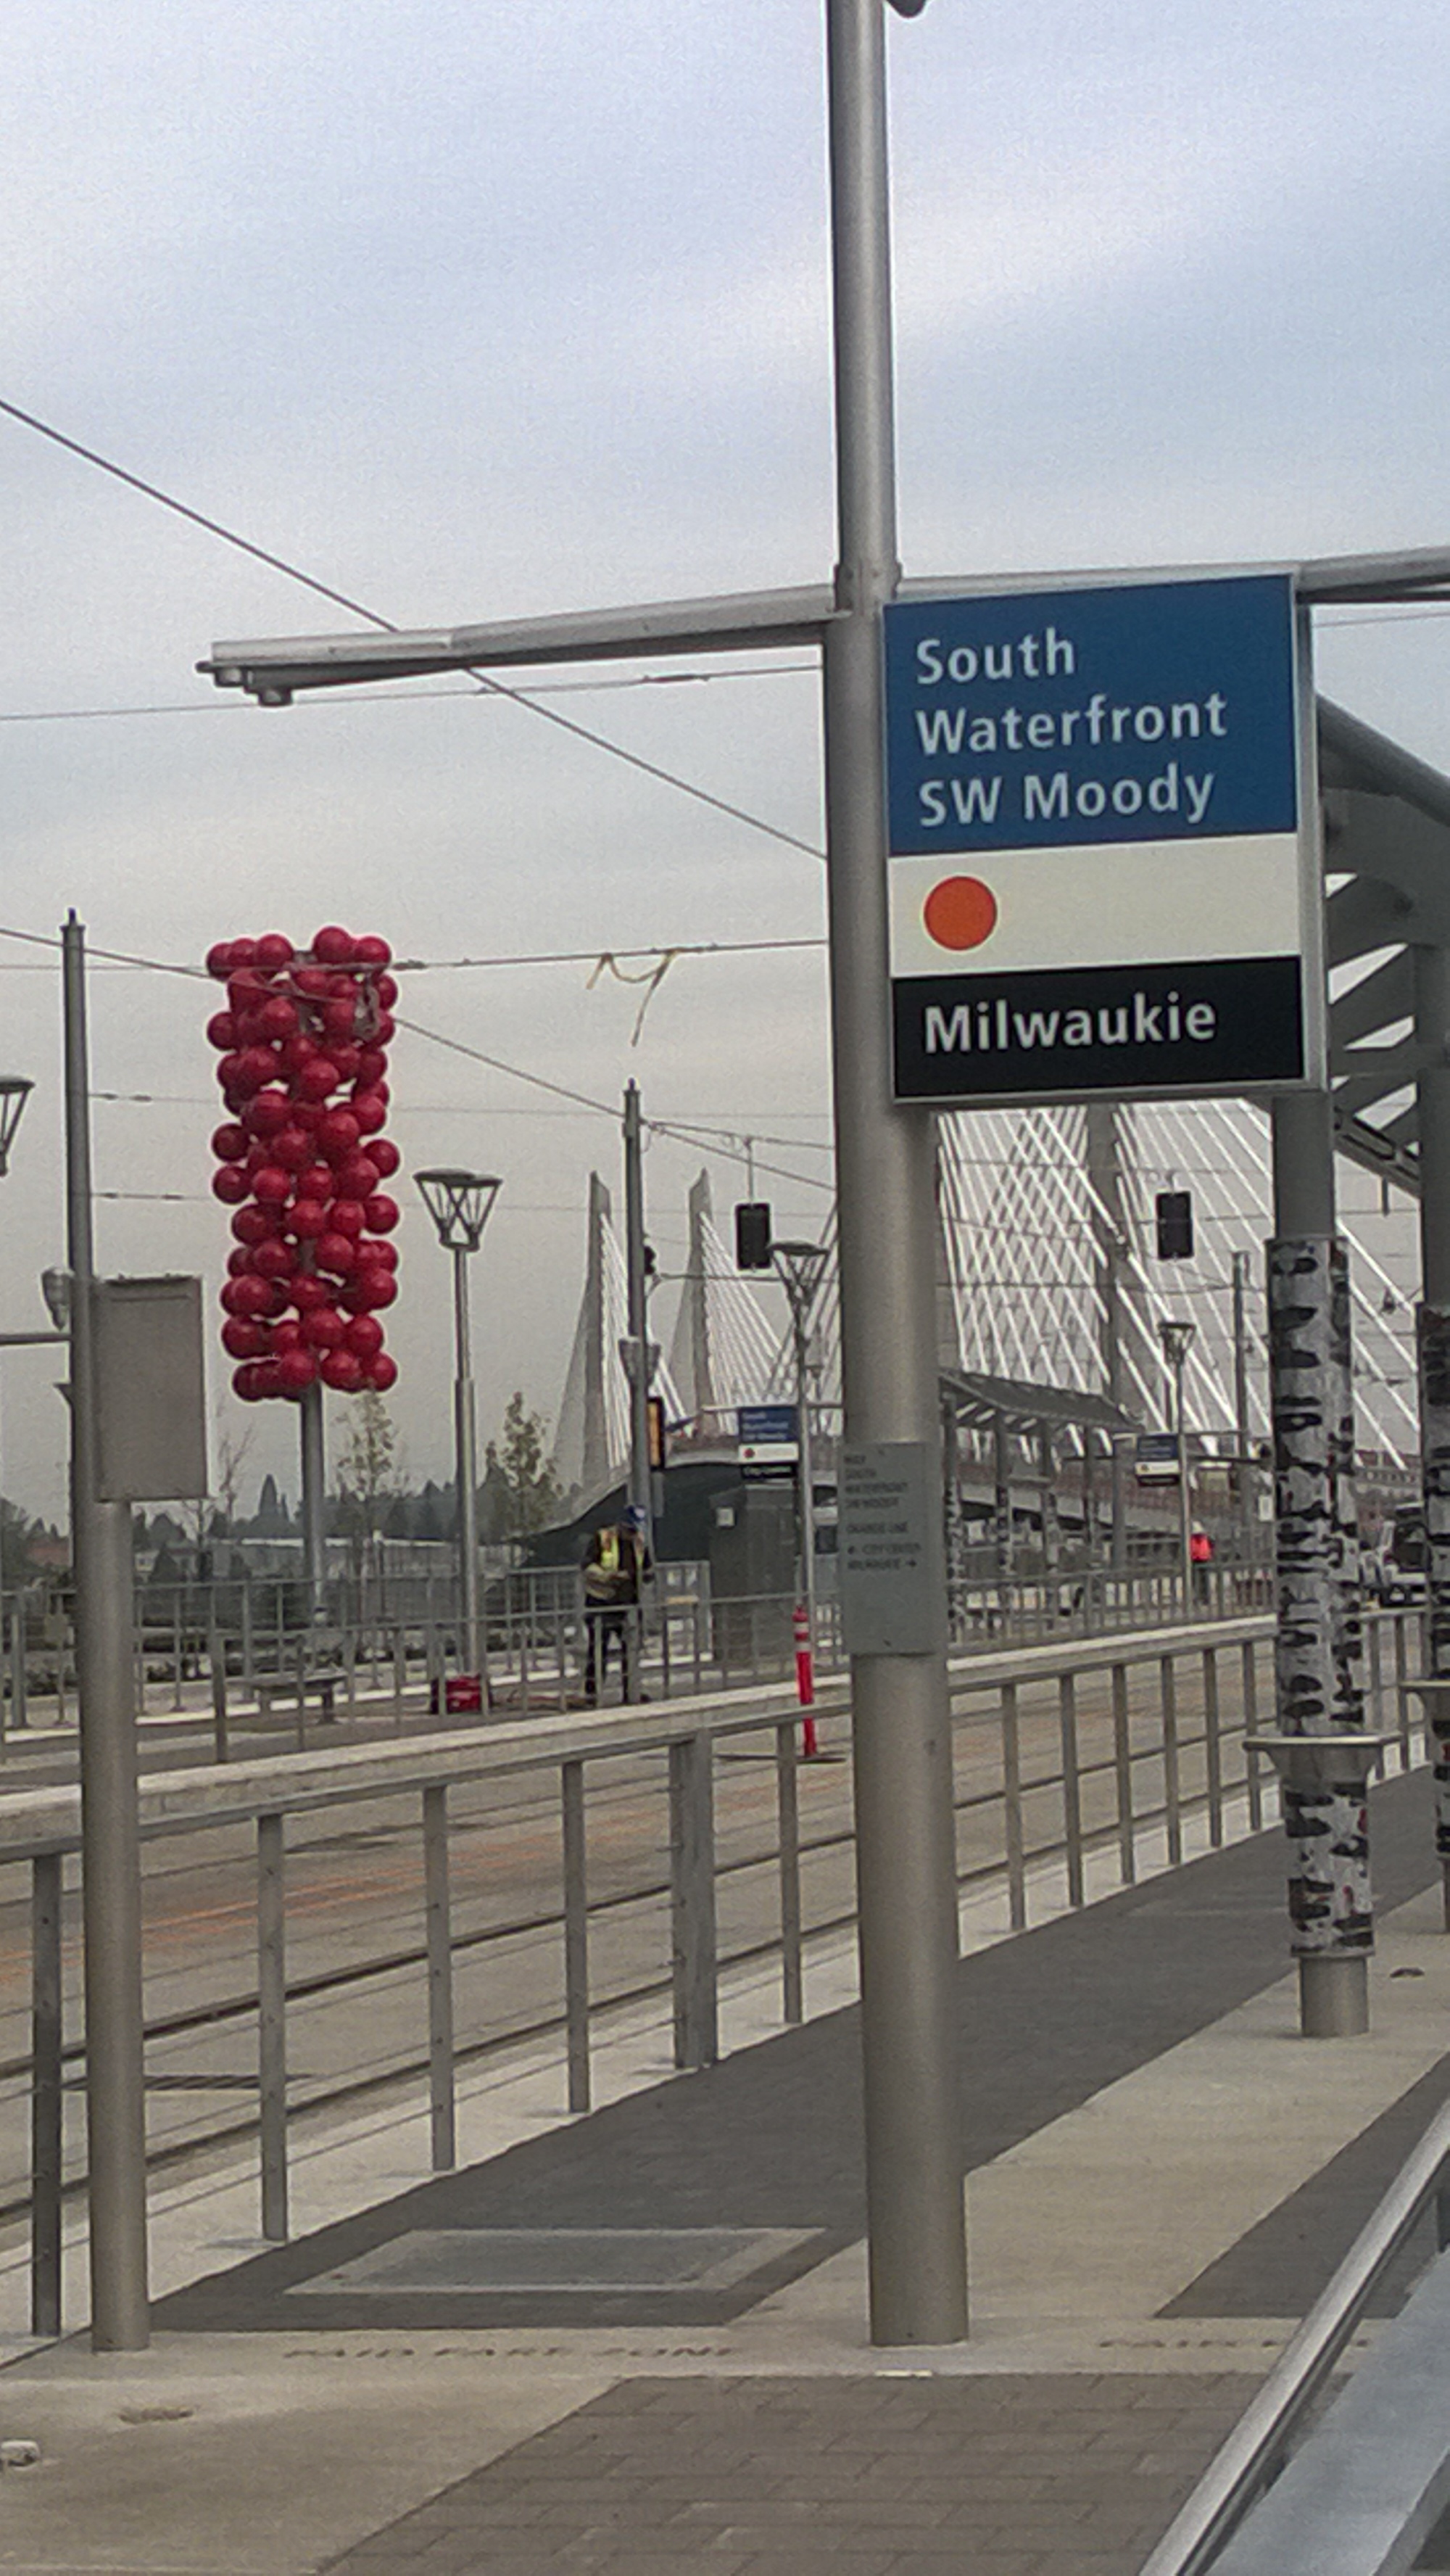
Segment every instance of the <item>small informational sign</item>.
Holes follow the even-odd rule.
[[[743,1481],[749,1483],[790,1482],[796,1474],[799,1457],[797,1412],[794,1404],[738,1408],[737,1417],[740,1462]]]
[[[1292,579],[1278,573],[1109,583],[893,603],[885,611],[890,940],[896,1097],[903,1100],[977,1102],[1233,1093],[1323,1079],[1321,880],[1313,795],[1301,772],[1312,757]]]
[[[98,1499],[130,1502],[205,1497],[208,1488],[201,1282],[186,1275],[97,1281],[93,1290]]]
[[[844,1446],[841,1452],[838,1516],[839,1585],[844,1644],[848,1654],[927,1654],[941,1651],[946,1645],[946,1585],[940,1481],[933,1452],[923,1443],[869,1443]]]
[[[1138,1434],[1135,1445],[1135,1476],[1140,1484],[1165,1482],[1177,1484],[1179,1474],[1178,1445],[1177,1434],[1170,1432]]]

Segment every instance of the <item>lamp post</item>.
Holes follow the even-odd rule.
[[[415,1179],[443,1247],[453,1254],[455,1337],[455,1460],[460,1619],[465,1668],[485,1681],[479,1610],[476,1437],[474,1394],[471,1367],[467,1261],[479,1249],[485,1227],[502,1184],[499,1178],[451,1168],[417,1172]]]
[[[32,1080],[18,1076],[0,1076],[0,1178],[8,1173],[10,1152],[26,1102],[33,1088]],[[0,1569],[0,1590],[3,1590],[3,1569]],[[4,1713],[0,1712],[0,1723]]]
[[[772,1261],[787,1295],[791,1319],[797,1418],[798,1462],[797,1540],[799,1571],[799,1597],[804,1613],[807,1662],[804,1679],[810,1685],[800,1693],[804,1704],[813,1699],[816,1644],[816,1588],[813,1450],[808,1368],[810,1315],[829,1257],[824,1246],[806,1241],[781,1241],[770,1244]]]
[[[1174,1390],[1174,1426],[1177,1440],[1180,1556],[1184,1616],[1188,1615],[1191,1604],[1192,1571],[1190,1490],[1186,1442],[1184,1376],[1186,1361],[1197,1327],[1189,1320],[1160,1319],[1159,1333],[1165,1359],[1172,1374]]]

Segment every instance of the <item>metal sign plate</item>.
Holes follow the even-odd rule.
[[[940,1480],[934,1455],[925,1443],[868,1443],[845,1445],[841,1451],[838,1515],[839,1584],[844,1642],[848,1654],[932,1654],[946,1645],[946,1587]]]
[[[1022,1101],[1236,1092],[1301,1083],[1322,1071],[1321,885],[1314,798],[1305,792],[1307,683],[1290,577],[1254,574],[993,593],[891,604],[885,612],[890,930],[896,1097],[907,1101]]]

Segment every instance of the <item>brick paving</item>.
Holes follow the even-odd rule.
[[[1242,2374],[1041,2376],[641,2379],[621,2384],[330,2563],[329,2576],[1063,2576],[1133,2576],[1257,2384]]]

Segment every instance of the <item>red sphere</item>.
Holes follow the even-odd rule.
[[[229,1093],[234,1089],[238,1073],[242,1063],[242,1054],[238,1049],[221,1057],[216,1067],[216,1078],[224,1093]]]
[[[280,1238],[271,1238],[258,1245],[250,1256],[252,1268],[259,1277],[270,1280],[291,1280],[296,1264],[295,1254],[292,1247]]]
[[[229,977],[227,987],[228,1007],[238,1014],[259,1008],[266,994],[266,985],[251,966],[233,971]]]
[[[278,1070],[277,1060],[271,1047],[245,1047],[236,1058],[223,1060],[234,1063],[235,1069],[228,1086],[245,1098],[255,1094],[273,1079]]]
[[[359,1312],[347,1323],[344,1346],[365,1363],[371,1361],[383,1349],[383,1329],[371,1312]]]
[[[381,1091],[373,1090],[353,1093],[350,1108],[361,1135],[372,1135],[386,1124],[387,1102]]]
[[[319,1373],[325,1385],[340,1392],[354,1393],[360,1390],[364,1382],[362,1363],[349,1351],[334,1348],[322,1361]]]
[[[317,1363],[311,1352],[301,1348],[294,1348],[278,1356],[275,1365],[281,1391],[288,1396],[300,1394],[315,1381],[317,1374]]]
[[[312,1159],[300,1174],[295,1195],[328,1203],[335,1194],[335,1177],[330,1164]]]
[[[228,1255],[226,1269],[228,1278],[236,1278],[253,1270],[253,1257],[251,1249],[237,1244]]]
[[[331,992],[331,977],[323,967],[309,965],[298,969],[293,979],[295,989],[301,996],[312,1001],[325,999]]]
[[[299,1175],[311,1163],[312,1149],[311,1140],[303,1130],[294,1123],[288,1123],[273,1140],[271,1147],[271,1159],[281,1169]]]
[[[314,1053],[292,1078],[298,1100],[321,1104],[338,1087],[339,1079],[335,1064],[329,1056]]]
[[[215,943],[208,951],[205,962],[207,974],[219,980],[225,980],[231,971],[232,961],[232,942]]]
[[[206,1026],[206,1035],[209,1043],[220,1052],[229,1052],[235,1047],[237,1040],[237,1029],[235,1015],[229,1011],[220,1011],[212,1016]]]
[[[315,1199],[299,1198],[293,1201],[286,1214],[285,1223],[287,1232],[300,1241],[314,1240],[326,1230],[328,1222],[328,1211],[323,1203]]]
[[[395,1007],[399,997],[399,989],[396,979],[390,974],[384,973],[378,977],[374,989],[376,998],[380,1011],[389,1012]]]
[[[368,1153],[381,1181],[390,1178],[398,1171],[401,1159],[399,1149],[390,1139],[379,1135],[369,1139]]]
[[[377,970],[385,968],[391,964],[392,951],[387,941],[376,935],[364,935],[353,942],[353,962],[359,967]]]
[[[293,1112],[293,1123],[311,1138],[315,1138],[316,1129],[321,1118],[328,1113],[316,1103],[295,1101]]]
[[[292,964],[295,953],[292,943],[281,934],[265,934],[256,944],[255,963],[265,974],[277,974]]]
[[[271,1352],[279,1357],[303,1347],[301,1323],[295,1318],[289,1316],[277,1321],[270,1329]]]
[[[308,1271],[294,1276],[291,1286],[291,1303],[304,1320],[312,1312],[331,1304],[334,1292],[326,1283]]]
[[[252,1194],[246,1173],[238,1163],[227,1162],[220,1165],[212,1179],[213,1194],[226,1205],[238,1206]]]
[[[337,925],[326,925],[315,933],[311,944],[313,956],[321,966],[336,968],[351,964],[354,954],[354,940],[346,930]]]
[[[230,945],[230,971],[249,970],[255,966],[257,959],[257,943],[249,937],[235,939]]]
[[[385,1009],[380,1014],[373,1035],[375,1044],[384,1048],[390,1043],[396,1032],[396,1023],[390,1011]]]
[[[253,1183],[253,1193],[260,1206],[280,1208],[291,1198],[292,1180],[288,1173],[274,1164],[267,1164],[256,1173]]]
[[[259,1321],[281,1311],[273,1281],[254,1273],[236,1281],[232,1310],[238,1316]]]
[[[254,1360],[245,1363],[234,1370],[232,1380],[233,1391],[241,1401],[249,1403],[261,1400],[265,1390],[262,1382],[265,1372],[265,1364]]]
[[[329,1037],[327,1050],[336,1070],[339,1084],[354,1082],[358,1077],[363,1050],[350,1041],[341,1042]]]
[[[231,1220],[231,1231],[240,1244],[255,1246],[276,1234],[277,1228],[273,1214],[260,1206],[248,1203],[239,1207]]]
[[[365,1209],[360,1201],[339,1195],[333,1202],[329,1212],[331,1230],[357,1241],[366,1230]]]
[[[383,1081],[387,1071],[388,1057],[385,1049],[373,1044],[368,1044],[359,1049],[359,1059],[356,1069],[355,1078],[359,1088],[373,1088]]]
[[[356,1001],[350,991],[347,998],[330,998],[323,1004],[320,1017],[325,1040],[347,1043],[354,1039],[356,1030]]]
[[[267,1000],[257,1015],[259,1035],[268,1042],[283,1042],[298,1032],[299,1025],[297,1007],[280,993]]]
[[[239,1318],[229,1318],[222,1327],[221,1336],[223,1348],[236,1361],[256,1360],[267,1351],[268,1335],[259,1323]]]
[[[244,1111],[241,1124],[255,1137],[266,1139],[278,1136],[290,1123],[291,1106],[288,1094],[280,1087],[270,1085],[255,1094]]]
[[[227,1162],[237,1162],[244,1159],[248,1149],[248,1141],[245,1129],[238,1122],[226,1122],[214,1131],[211,1141],[211,1149],[218,1159]]]
[[[283,1042],[280,1051],[283,1070],[290,1075],[294,1075],[320,1052],[317,1040],[305,1030],[298,1029]]]
[[[334,1305],[328,1304],[313,1308],[305,1317],[303,1323],[303,1340],[312,1349],[320,1351],[333,1349],[342,1343],[346,1329],[344,1318]]]
[[[369,1364],[366,1371],[366,1384],[377,1393],[387,1393],[396,1382],[398,1374],[397,1362],[387,1352],[380,1352]]]
[[[399,1222],[400,1212],[397,1201],[383,1193],[375,1193],[365,1203],[365,1216],[368,1230],[375,1235],[391,1234]]]
[[[315,1258],[319,1270],[335,1276],[345,1276],[354,1269],[356,1257],[355,1246],[350,1236],[330,1229],[318,1237],[315,1246]]]
[[[371,1153],[358,1150],[347,1157],[337,1170],[338,1195],[361,1202],[373,1194],[378,1185],[379,1174],[377,1164]]]
[[[345,1292],[344,1301],[354,1313],[389,1306],[397,1297],[397,1282],[392,1273],[379,1265],[370,1263],[360,1266]]]
[[[332,1163],[341,1163],[357,1146],[362,1131],[357,1118],[351,1110],[330,1109],[319,1122],[316,1132],[318,1150]]]
[[[361,1248],[367,1261],[394,1273],[399,1265],[399,1256],[397,1247],[392,1241],[371,1239]]]

